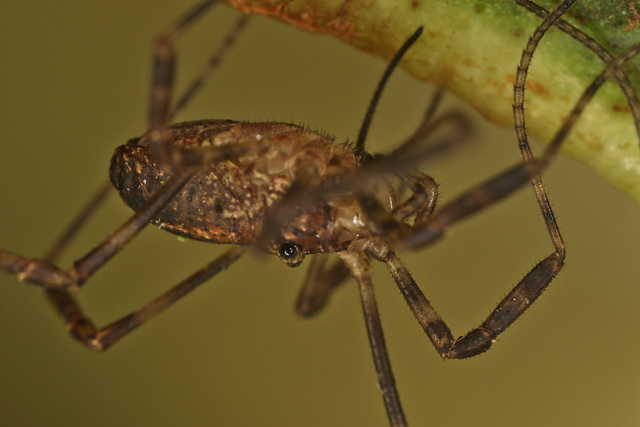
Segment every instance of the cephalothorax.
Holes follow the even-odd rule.
[[[103,194],[103,190],[45,257],[35,260],[0,249],[0,270],[44,288],[75,339],[92,349],[104,350],[238,259],[248,246],[257,245],[292,266],[300,265],[305,255],[338,253],[340,261],[325,269],[325,258],[313,257],[295,309],[302,315],[311,316],[325,305],[333,289],[350,274],[358,284],[372,353],[389,421],[394,425],[406,425],[387,352],[374,294],[369,259],[384,262],[422,329],[443,358],[468,358],[488,350],[502,332],[518,318],[546,288],[564,264],[565,247],[539,175],[549,163],[586,104],[606,78],[614,74],[622,86],[625,79],[617,67],[640,51],[638,47],[615,59],[607,59],[608,66],[580,100],[542,157],[535,160],[528,147],[524,124],[524,87],[527,69],[538,42],[574,1],[567,1],[546,16],[524,51],[515,81],[514,116],[524,161],[472,188],[436,211],[437,187],[432,177],[415,170],[431,150],[420,143],[449,123],[455,130],[446,134],[437,146],[448,146],[468,136],[466,120],[454,112],[434,118],[431,106],[416,133],[388,155],[371,155],[365,148],[366,133],[382,89],[390,74],[413,43],[421,36],[421,27],[398,49],[381,81],[363,123],[359,137],[353,145],[337,143],[323,135],[298,126],[282,123],[247,123],[228,120],[206,120],[170,125],[172,117],[190,98],[196,89],[190,90],[173,106],[174,39],[217,1],[206,0],[165,30],[155,42],[155,63],[148,132],[115,150],[109,176],[123,199],[136,213],[99,245],[64,271],[52,263]],[[424,247],[438,240],[451,225],[512,193],[532,181],[553,245],[553,250],[515,285],[480,326],[457,339],[412,278],[394,250],[396,246],[411,249]],[[235,244],[221,256],[140,309],[102,328],[96,327],[71,294],[149,223],[186,238],[210,242]],[[393,176],[402,180],[410,191],[407,198],[397,197],[389,181]],[[639,102],[628,93],[633,111]],[[190,87],[199,88],[201,80]]]

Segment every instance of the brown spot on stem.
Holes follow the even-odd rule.
[[[622,106],[614,104],[612,107],[612,110],[616,112],[621,112],[625,113],[630,112],[630,108],[626,105]]]

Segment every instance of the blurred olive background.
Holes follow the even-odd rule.
[[[351,281],[336,293],[329,307],[315,319],[298,320],[291,309],[306,268],[291,269],[268,256],[249,256],[102,355],[88,351],[71,340],[38,289],[17,283],[13,277],[0,276],[0,424],[8,426],[273,425],[386,425],[386,419],[369,350],[356,286]],[[569,250],[566,267],[535,306],[502,336],[490,352],[471,360],[442,362],[417,324],[383,266],[375,266],[375,286],[397,382],[408,418],[414,425],[623,426],[640,424],[640,266],[638,262],[640,210],[582,166],[561,157],[545,177]],[[0,5],[0,100],[0,247],[38,257],[106,177],[112,149],[145,130],[151,38],[193,2],[135,0],[104,2],[5,2]],[[366,106],[385,64],[324,36],[312,35],[257,17],[202,93],[178,119],[217,118],[291,121],[336,134],[338,142],[356,136]],[[455,228],[447,239],[430,248],[401,255],[424,291],[458,336],[480,323],[511,286],[552,249],[531,190],[527,189]],[[139,307],[216,256],[222,248],[207,244],[178,241],[173,235],[149,228],[89,282],[80,295],[81,303],[101,326]],[[442,202],[519,159],[512,131],[496,129],[469,111],[478,121],[474,143],[424,165],[441,184]],[[433,88],[398,71],[387,88],[369,136],[373,149],[387,152],[412,132]],[[180,42],[179,80],[184,86],[239,13],[220,6]],[[126,219],[131,213],[114,194],[60,263],[67,267]],[[450,95],[447,108],[461,108]]]

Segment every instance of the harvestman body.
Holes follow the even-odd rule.
[[[40,261],[0,250],[0,271],[17,275],[21,281],[43,286],[74,337],[88,347],[102,351],[238,259],[249,245],[256,245],[295,267],[308,255],[337,252],[342,260],[326,270],[323,257],[313,258],[296,307],[299,313],[310,316],[324,306],[333,288],[350,274],[358,283],[374,360],[389,420],[392,425],[406,425],[386,349],[372,286],[369,257],[385,263],[413,313],[442,358],[466,358],[486,351],[501,333],[541,294],[564,264],[564,245],[539,177],[591,97],[608,76],[613,74],[624,89],[626,78],[618,67],[638,51],[638,47],[618,59],[603,54],[608,66],[581,99],[540,160],[534,159],[529,150],[524,125],[524,87],[527,68],[539,40],[573,2],[566,1],[552,13],[536,10],[544,19],[524,51],[516,82],[514,115],[524,161],[471,189],[436,212],[437,186],[432,178],[414,170],[430,150],[419,143],[445,124],[453,124],[455,131],[442,142],[446,144],[467,136],[465,120],[453,112],[434,119],[430,108],[416,133],[388,156],[373,156],[364,149],[367,131],[382,90],[392,70],[423,31],[420,27],[402,46],[389,65],[374,96],[355,146],[336,143],[322,135],[294,125],[279,123],[247,123],[224,120],[207,120],[170,125],[171,117],[191,98],[204,76],[172,108],[174,54],[173,41],[216,1],[210,0],[201,3],[161,34],[156,44],[149,131],[115,150],[110,170],[111,180],[125,202],[136,211],[135,215],[68,270],[60,270],[52,262],[104,194],[103,190],[49,254]],[[409,248],[423,247],[439,239],[450,225],[506,196],[532,180],[555,249],[521,280],[480,326],[457,340],[432,306],[395,253],[394,245]],[[172,233],[197,240],[238,245],[143,308],[99,330],[70,295],[150,222]],[[399,202],[387,177],[395,175],[404,181],[412,192],[406,200]],[[625,92],[635,113],[638,102],[632,89]],[[579,32],[561,21],[556,25],[573,36]],[[213,57],[211,67],[220,59]]]

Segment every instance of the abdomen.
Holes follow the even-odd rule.
[[[217,147],[249,141],[251,149],[235,161],[223,161],[203,166],[152,222],[168,231],[191,239],[221,243],[251,244],[259,232],[266,212],[286,193],[292,182],[302,176],[307,184],[319,184],[329,177],[355,168],[355,155],[346,145],[335,145],[331,139],[296,126],[282,123],[246,123],[216,120],[180,123],[171,127],[172,146],[178,149]],[[172,171],[165,172],[152,158],[148,144],[148,134],[117,148],[112,158],[110,172],[111,180],[122,198],[132,209],[137,210],[171,177]]]

